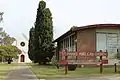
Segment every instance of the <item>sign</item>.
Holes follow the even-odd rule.
[[[87,56],[108,56],[108,53],[106,52],[94,52],[96,53],[88,52],[80,52],[78,53],[69,53],[66,55],[71,56],[82,56],[80,57],[84,56],[82,57]],[[63,54],[61,51],[60,53],[63,57],[65,55],[64,51]]]
[[[67,60],[62,60],[61,59],[60,64],[64,65],[68,63]]]
[[[107,60],[108,53],[106,52],[93,52],[95,53],[91,52],[86,52],[72,53],[68,53],[64,51],[62,52],[60,52],[60,58],[61,56],[60,60],[61,58],[60,63],[60,64],[64,64],[63,65],[68,63],[69,64],[99,64],[100,63],[100,59],[96,58],[102,56],[104,57],[102,62],[103,64],[107,64],[108,62],[108,58]],[[65,60],[65,56],[67,56],[67,60]]]
[[[80,56],[107,56],[108,55],[107,52],[94,52],[96,53],[88,52],[81,52],[77,54]]]

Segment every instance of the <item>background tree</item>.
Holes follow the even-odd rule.
[[[13,58],[19,58],[16,56],[20,53],[19,52],[16,46],[4,46],[4,48],[7,53],[7,55],[5,56]]]
[[[4,44],[5,45],[11,45],[15,40],[15,38],[11,37],[8,35],[3,38]]]
[[[14,37],[10,37],[4,30],[3,32],[3,28],[0,28],[0,35],[2,39],[2,43],[5,45],[12,45],[12,44],[15,40],[15,38]]]
[[[3,62],[5,58],[7,53],[4,49],[3,46],[0,46],[0,62]]]
[[[14,37],[10,37],[4,30],[3,32],[3,28],[0,28],[0,41],[1,39],[0,44],[1,44],[0,49],[0,61],[3,61],[4,58],[5,62],[8,57],[14,58],[18,58],[17,55],[22,52],[21,51],[21,50],[16,47],[17,46],[12,46],[12,44],[15,40],[15,38]]]
[[[20,54],[20,50],[15,46],[10,45],[10,46],[9,46],[4,45],[0,46],[0,60],[1,62],[4,57],[4,61],[7,61],[8,58],[12,58],[10,59],[15,58],[17,59],[19,57],[16,55]]]
[[[40,1],[39,4],[37,11],[37,13],[35,25],[35,32],[34,39],[35,41],[34,46],[35,44],[34,49],[34,62],[43,63],[45,64],[46,62],[50,62],[52,57],[53,57],[54,53],[54,44],[52,43],[53,37],[53,27],[52,16],[51,18],[52,14],[49,9],[50,8],[46,8],[46,3],[44,1]]]

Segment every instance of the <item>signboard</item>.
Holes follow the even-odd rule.
[[[107,58],[108,54],[107,52],[94,52],[96,53],[90,52],[86,52],[72,53],[66,53],[63,51],[64,52],[60,52],[60,58],[61,56],[60,60],[60,64],[68,64],[66,63],[71,64],[99,64],[100,63],[100,59],[96,58],[102,56],[104,57],[102,62],[104,63],[102,64],[107,64],[108,62]],[[65,60],[65,56],[67,56],[67,60]]]
[[[63,52],[58,53],[62,56],[108,56],[108,53],[106,52],[84,52],[72,53],[67,53],[63,51]]]

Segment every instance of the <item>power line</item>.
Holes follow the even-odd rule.
[[[28,42],[29,40],[27,37],[23,32],[22,35]]]

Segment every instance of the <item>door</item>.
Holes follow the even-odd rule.
[[[21,62],[24,62],[25,58],[25,56],[23,55],[21,55]]]

